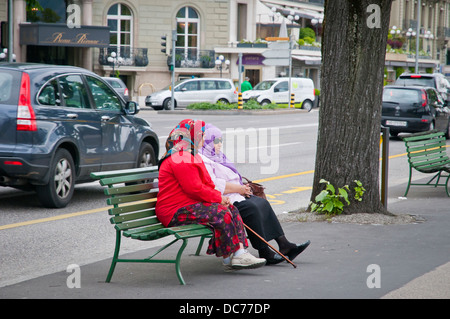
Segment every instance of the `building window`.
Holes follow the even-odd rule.
[[[123,4],[113,4],[108,11],[107,16],[107,23],[110,28],[110,47],[116,47],[116,55],[125,58],[130,57],[132,45],[133,33],[132,34],[133,26],[133,17],[130,8]]]
[[[176,54],[184,54],[184,59],[196,59],[198,54],[199,46],[199,26],[200,22],[198,14],[196,10],[191,7],[182,7],[178,12],[176,16],[177,28]]]

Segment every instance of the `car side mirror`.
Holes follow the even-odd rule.
[[[132,101],[128,101],[126,104],[125,109],[126,114],[130,115],[134,115],[138,113],[140,109],[139,110],[139,106],[136,102]]]

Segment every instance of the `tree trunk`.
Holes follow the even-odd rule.
[[[385,54],[392,0],[325,0],[325,11],[324,33],[322,45],[322,80],[321,101],[314,181],[311,201],[324,188],[319,182],[323,178],[337,188],[348,184],[352,191],[355,185],[353,181],[360,180],[366,190],[361,203],[351,199],[351,204],[345,207],[344,213],[388,213],[381,203],[379,186],[381,105],[384,74]]]

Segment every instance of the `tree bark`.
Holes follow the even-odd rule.
[[[325,11],[324,32],[322,46],[322,80],[321,101],[314,181],[311,201],[323,188],[319,181],[324,178],[337,188],[348,184],[352,191],[355,185],[353,181],[360,180],[366,190],[361,203],[351,199],[351,204],[345,207],[344,213],[387,213],[380,199],[379,169],[380,163],[380,132],[382,96],[386,46],[392,0],[325,0]]]

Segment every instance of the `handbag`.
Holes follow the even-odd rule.
[[[246,180],[246,182],[244,182],[244,185],[246,185],[250,186],[253,195],[256,196],[260,197],[264,199],[267,199],[264,191],[265,187],[262,185],[258,183],[255,183],[245,177],[242,178]]]

